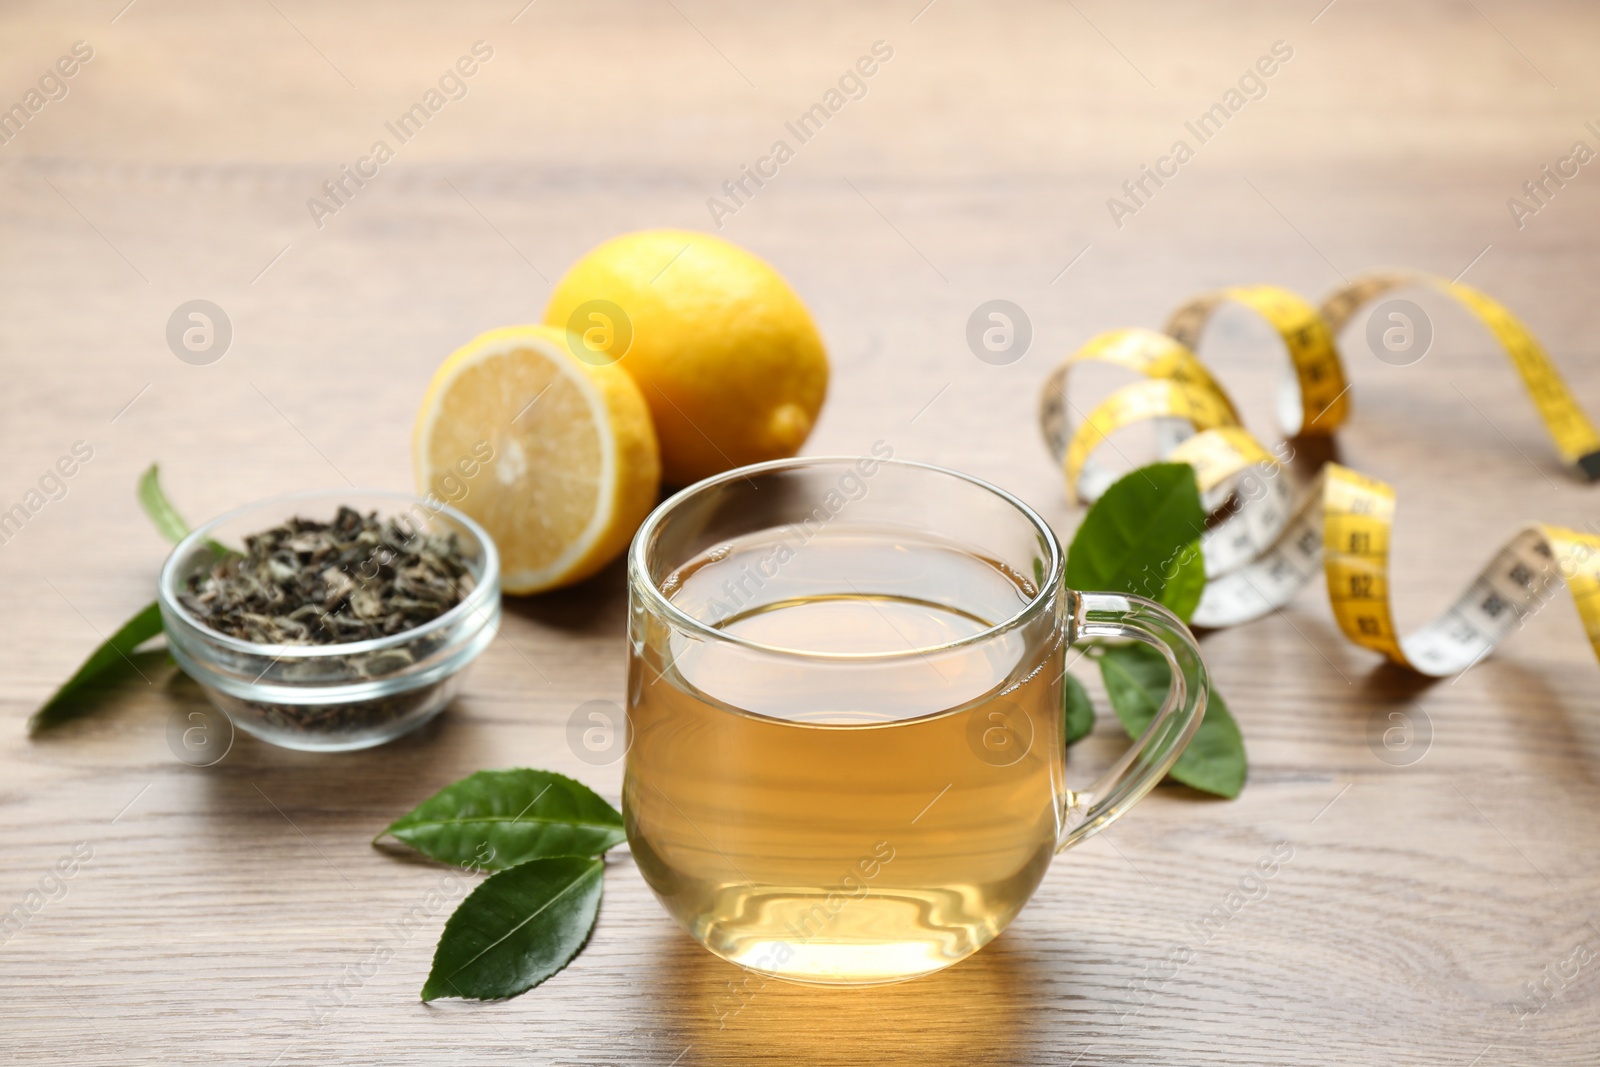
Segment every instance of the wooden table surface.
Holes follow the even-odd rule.
[[[168,751],[167,723],[204,700],[193,686],[156,674],[99,717],[29,741],[23,719],[100,639],[150,597],[165,547],[134,503],[135,477],[156,460],[179,508],[195,520],[270,494],[321,486],[410,487],[409,426],[428,376],[445,354],[484,328],[538,318],[553,278],[594,243],[635,227],[714,227],[708,204],[879,40],[894,54],[720,231],[771,260],[807,300],[829,345],[835,378],[809,452],[861,452],[874,442],[996,481],[1041,509],[1065,537],[1080,519],[1034,429],[1035,391],[1054,362],[1102,328],[1159,324],[1188,295],[1223,284],[1274,281],[1317,299],[1358,270],[1400,264],[1464,279],[1503,299],[1542,337],[1592,415],[1598,415],[1600,169],[1584,167],[1518,227],[1506,203],[1581,140],[1600,146],[1600,10],[1578,2],[1311,0],[1217,4],[932,0],[757,7],[713,0],[312,4],[305,0],[36,0],[0,13],[0,105],[18,100],[80,40],[93,54],[0,153],[0,510],[20,501],[78,440],[94,454],[1,550],[0,912],[45,886],[50,897],[0,949],[0,1051],[15,1063],[1062,1064],[1592,1064],[1600,1045],[1600,670],[1564,595],[1463,678],[1428,684],[1343,641],[1321,588],[1308,588],[1283,615],[1206,637],[1204,648],[1248,742],[1251,780],[1233,803],[1163,787],[1111,831],[1062,857],[1013,928],[972,960],[925,981],[862,992],[769,986],[725,1018],[734,968],[704,953],[670,922],[620,850],[593,942],[572,966],[529,996],[490,1005],[417,1000],[444,915],[440,869],[371,847],[374,831],[440,786],[480,768],[528,764],[574,774],[617,801],[621,766],[589,767],[565,743],[567,717],[584,700],[622,700],[624,601],[620,567],[572,591],[508,602],[506,624],[452,709],[415,736],[355,755],[298,755],[241,737],[218,766],[192,769]],[[1600,494],[1563,470],[1506,361],[1461,311],[1423,293],[1437,336],[1421,363],[1389,367],[1346,335],[1355,416],[1338,439],[1342,461],[1398,487],[1395,604],[1406,628],[1432,617],[1521,522],[1597,523]],[[1119,228],[1105,205],[1280,40],[1293,50],[1265,88]],[[1205,354],[1266,439],[1280,355],[1242,313],[1217,322]],[[1008,367],[980,363],[963,338],[969,313],[992,297],[1016,301],[1034,326],[1030,350]],[[173,308],[198,297],[220,304],[234,329],[227,355],[204,367],[174,359],[163,334]],[[397,145],[385,129],[480,40],[494,53],[413,139]],[[315,221],[305,202],[382,137],[396,153],[337,213]],[[1409,766],[1386,764],[1368,738],[1396,712],[1431,723],[1431,747]],[[1293,859],[1219,930],[1196,927],[1281,842]],[[1070,771],[1085,782],[1126,744],[1104,707],[1096,733],[1070,754]],[[59,886],[45,877],[76,846],[93,858]],[[385,925],[432,899],[435,913],[409,936]],[[325,1012],[328,985],[343,981],[349,1000]]]

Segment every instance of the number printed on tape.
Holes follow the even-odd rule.
[[[1439,677],[1461,672],[1479,660],[1563,586],[1570,592],[1596,656],[1600,659],[1600,535],[1533,523],[1516,532],[1441,616],[1409,635],[1398,637],[1389,600],[1390,537],[1398,501],[1388,484],[1331,462],[1297,492],[1277,455],[1293,455],[1293,449],[1269,450],[1242,428],[1234,403],[1193,352],[1213,313],[1225,303],[1241,304],[1264,318],[1281,337],[1289,371],[1280,412],[1286,433],[1329,435],[1348,418],[1352,399],[1335,340],[1362,307],[1398,288],[1422,286],[1438,290],[1466,307],[1499,343],[1522,381],[1559,455],[1584,479],[1600,481],[1600,435],[1533,334],[1503,305],[1469,286],[1414,272],[1384,272],[1360,276],[1333,293],[1318,309],[1288,290],[1263,285],[1228,288],[1194,298],[1172,314],[1164,333],[1138,328],[1106,331],[1066,358],[1046,380],[1040,397],[1040,422],[1047,443],[1062,465],[1069,494],[1089,503],[1115,479],[1096,454],[1109,436],[1138,422],[1190,426],[1190,434],[1167,449],[1163,458],[1193,464],[1203,497],[1217,512],[1202,542],[1209,580],[1192,622],[1203,627],[1235,626],[1283,607],[1321,568],[1337,622],[1347,639],[1421,673]],[[1368,321],[1369,348],[1383,361],[1401,365],[1421,359],[1432,342],[1432,328],[1422,310],[1405,299],[1389,299],[1374,309]],[[1075,429],[1067,393],[1070,370],[1087,361],[1111,364],[1140,377],[1100,402]]]

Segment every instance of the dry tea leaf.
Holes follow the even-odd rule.
[[[412,530],[393,517],[380,522],[375,513],[365,515],[343,506],[333,520],[325,523],[297,517],[280,526],[245,538],[245,553],[220,559],[207,571],[191,576],[179,601],[203,624],[226,635],[261,644],[317,645],[356,642],[401,633],[439,617],[459,603],[475,585],[457,537]]]

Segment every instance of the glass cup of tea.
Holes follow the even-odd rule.
[[[628,718],[631,732],[623,794],[627,835],[640,872],[670,913],[712,953],[769,976],[823,984],[871,984],[907,979],[952,965],[999,935],[1036,890],[1053,856],[1109,825],[1158,783],[1189,742],[1204,714],[1207,674],[1191,633],[1173,614],[1146,598],[1066,589],[1062,546],[1044,520],[1017,498],[980,480],[941,468],[878,456],[787,459],[733,470],[679,492],[649,516],[630,547]],[[1144,734],[1092,786],[1067,785],[1062,681],[1069,644],[1091,637],[1135,639],[1159,649],[1171,668],[1170,693]]]

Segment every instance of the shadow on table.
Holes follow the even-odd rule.
[[[595,575],[575,585],[533,596],[506,595],[502,603],[503,612],[558,631],[566,635],[598,636],[616,639],[617,656],[623,655],[626,624],[627,583],[625,557],[613,561]]]
[[[1365,719],[1367,744],[1383,762],[1402,767],[1421,760],[1435,735],[1450,728],[1448,717],[1465,694],[1479,689],[1503,715],[1514,718],[1527,754],[1590,753],[1592,757],[1571,761],[1571,766],[1590,785],[1600,784],[1592,769],[1600,760],[1600,736],[1576,719],[1563,696],[1540,671],[1517,662],[1513,656],[1497,656],[1492,671],[1476,665],[1463,675],[1441,678],[1428,677],[1384,660],[1356,680],[1358,698],[1349,705],[1352,719]],[[1416,730],[1419,711],[1426,722],[1425,746],[1419,751],[1389,753],[1388,735],[1391,724],[1403,739]],[[1472,678],[1472,688],[1451,689],[1458,679]]]
[[[495,762],[483,734],[451,706],[408,734],[379,746],[347,752],[309,752],[281,748],[235,728],[227,754],[214,765],[191,768],[200,795],[211,798],[205,809],[210,817],[231,826],[243,811],[258,815],[267,801],[285,811],[325,813],[346,808],[371,811],[373,834],[446,783],[429,777],[429,769],[442,763],[489,766]],[[196,682],[179,672],[168,685],[168,695],[180,715],[185,710],[210,710],[211,704]],[[359,783],[359,794],[348,793],[353,783]]]
[[[901,984],[855,987],[800,985],[763,977],[721,960],[683,936],[661,945],[659,979],[643,983],[655,1000],[652,1009],[700,1063],[855,1065],[926,1067],[942,1063],[981,1064],[1036,1063],[1047,1014],[1029,993],[1043,985],[1038,958],[1011,946],[1005,935],[969,959],[941,972]]]

